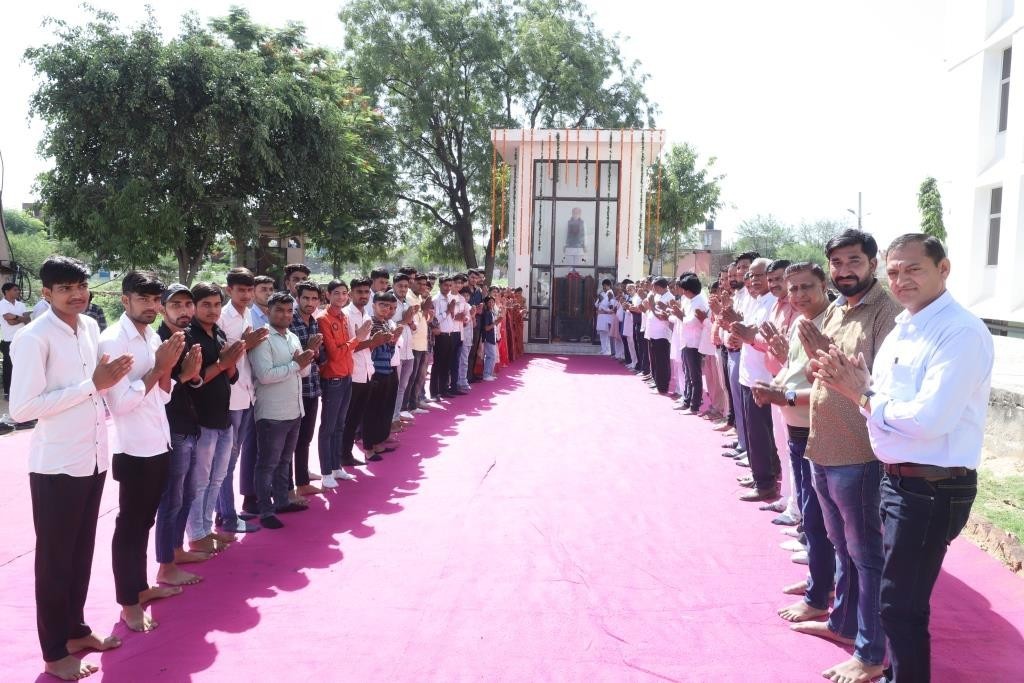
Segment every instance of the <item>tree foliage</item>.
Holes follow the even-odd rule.
[[[947,235],[943,219],[943,213],[941,197],[936,179],[932,177],[927,177],[920,186],[918,196],[918,207],[921,213],[921,224],[922,232],[935,237],[944,243]]]
[[[653,190],[648,197],[648,202],[660,202],[660,214],[661,222],[658,232],[657,244],[648,244],[647,254],[649,271],[657,257],[677,253],[678,249],[696,247],[696,237],[692,228],[713,219],[722,206],[720,182],[725,175],[712,175],[712,168],[717,160],[711,156],[703,166],[699,162],[699,154],[690,144],[685,144],[675,145],[665,154],[660,170],[657,164],[650,171],[649,182],[652,189],[658,184],[659,169],[661,177],[661,194],[659,198]]]
[[[851,226],[845,219],[823,219],[803,223],[795,227],[780,221],[772,215],[758,215],[742,222],[737,230],[737,238],[732,247],[734,252],[756,251],[762,256],[774,259],[787,259],[794,262],[809,261],[825,266],[827,262],[825,254],[825,245],[834,236]]]
[[[634,127],[652,124],[652,110],[642,89],[646,76],[622,60],[616,40],[601,33],[579,0],[352,0],[339,14],[346,27],[345,43],[354,73],[376,99],[394,129],[396,146],[401,163],[401,196],[416,221],[428,220],[455,238],[466,266],[478,266],[474,230],[483,231],[490,200],[491,127]],[[489,248],[484,251],[488,274],[494,262]]]
[[[44,233],[46,229],[45,224],[34,216],[26,212],[12,209],[4,209],[3,214],[3,221],[7,230],[10,235],[19,234],[35,234]]]
[[[71,238],[102,261],[121,266],[150,266],[169,250],[175,253],[181,282],[191,282],[215,238],[225,233],[252,238],[258,218],[267,218],[283,227],[297,226],[322,239],[329,227],[351,239],[360,239],[359,225],[389,212],[387,201],[368,207],[366,201],[381,198],[364,191],[366,184],[386,186],[388,166],[380,161],[387,137],[379,118],[330,53],[306,44],[301,24],[274,30],[254,25],[244,10],[233,9],[230,15],[203,28],[192,14],[184,18],[180,35],[165,43],[151,14],[141,25],[123,31],[112,14],[97,11],[84,27],[50,19],[57,40],[25,52],[40,81],[30,108],[47,125],[39,151],[54,160],[54,168],[40,176],[39,187],[55,235]]]

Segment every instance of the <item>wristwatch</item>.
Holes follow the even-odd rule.
[[[870,400],[876,393],[872,390],[868,389],[860,396],[858,403],[861,409],[865,409]]]
[[[793,389],[787,389],[784,393],[784,395],[787,405],[791,407],[796,407],[796,391]]]

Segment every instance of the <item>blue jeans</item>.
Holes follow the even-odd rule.
[[[835,466],[822,466],[812,463],[814,482],[829,539],[835,548],[837,565],[835,601],[828,622],[829,629],[841,636],[855,638],[854,655],[866,665],[880,665],[884,659],[886,647],[880,616],[880,590],[883,555],[879,489],[882,471],[881,463],[874,461],[862,464]]]
[[[804,599],[808,605],[817,609],[827,609],[829,604],[829,595],[834,585],[836,564],[835,550],[828,538],[817,494],[813,486],[813,478],[810,461],[804,457],[807,443],[807,436],[795,436],[791,433],[788,441],[791,461],[794,474],[794,492],[799,503],[808,556],[808,584]]]
[[[891,671],[886,673],[890,681],[930,681],[930,597],[949,544],[962,530],[968,519],[977,491],[977,472],[970,471],[963,476],[931,481],[918,477],[903,477],[885,474],[881,490],[885,559],[881,585],[881,619],[889,644]]]
[[[256,468],[256,478],[259,515],[264,518],[274,515],[277,509],[287,506],[292,458],[298,438],[301,417],[290,420],[261,419],[256,421],[258,452]]]
[[[484,342],[484,377],[493,377],[498,355],[497,347],[497,343]]]
[[[193,499],[188,517],[187,530],[190,541],[198,541],[213,533],[213,517],[223,482],[226,476],[232,445],[232,431],[230,426],[223,429],[202,428],[197,442],[196,459],[193,480]]]
[[[156,520],[155,541],[156,558],[159,563],[164,564],[174,562],[174,549],[183,546],[184,533],[194,492],[192,477],[197,455],[197,437],[193,435],[185,435],[171,433],[171,452],[167,482],[159,503]]]
[[[743,404],[739,378],[740,351],[728,351],[728,385],[735,417],[734,423],[737,434],[737,440],[741,449],[746,450],[747,444],[745,430],[745,422]]]
[[[248,446],[255,437],[254,430],[253,407],[239,410],[233,410],[229,412],[231,422],[232,442],[228,464],[224,480],[221,487],[216,506],[216,512],[221,518],[223,524],[229,528],[233,528],[238,518],[235,506],[234,491],[234,473],[241,449]],[[244,480],[246,467],[241,467],[241,473],[239,490],[246,489],[241,485]]]
[[[343,446],[343,437],[348,409],[352,391],[352,381],[350,377],[330,379],[320,378],[322,407],[318,437],[318,450],[321,473],[327,474],[341,468],[341,458]]]

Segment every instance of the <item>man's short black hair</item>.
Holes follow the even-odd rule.
[[[226,282],[227,286],[256,286],[255,277],[249,269],[244,267],[236,267],[229,270],[226,276]]]
[[[749,251],[739,254],[736,258],[735,263],[738,265],[739,262],[745,260],[753,261],[760,257],[759,252],[755,251]]]
[[[159,279],[157,275],[151,271],[131,271],[125,275],[122,281],[122,294],[126,295],[130,294],[134,294],[142,296],[158,296],[162,294],[166,288],[163,282]]]
[[[418,273],[417,269],[411,266],[406,265],[399,268],[398,272],[407,275],[411,277]]]
[[[454,281],[461,281],[468,282],[468,277],[466,273],[460,273],[462,272],[452,275],[451,278]]]
[[[333,293],[333,291],[339,287],[344,287],[347,289],[349,289],[348,285],[341,281],[336,279],[333,279],[327,283],[326,288],[326,292],[329,294]]]
[[[71,257],[56,255],[52,255],[45,260],[40,268],[39,277],[43,287],[51,288],[58,284],[79,284],[83,282],[87,282],[91,274],[89,268],[81,261]]]
[[[304,264],[300,263],[287,264],[284,271],[285,280],[295,272],[303,272],[308,277],[311,273],[310,268]]]
[[[940,264],[942,260],[946,258],[946,252],[940,240],[933,236],[922,233],[909,233],[898,236],[891,242],[886,252],[887,255],[896,249],[902,248],[912,243],[922,243],[926,254],[936,265]]]
[[[398,303],[397,296],[391,291],[382,291],[374,294],[373,299],[373,303],[384,302]]]
[[[626,278],[628,279],[624,279],[621,284],[624,285],[634,284],[633,280]]]
[[[682,289],[695,295],[701,293],[702,289],[702,284],[698,276],[692,273],[684,274],[679,280],[679,285]]]
[[[295,300],[291,295],[291,294],[285,291],[278,291],[271,295],[268,300],[268,308],[271,308],[277,305],[286,305],[291,309],[294,305]]]
[[[272,286],[277,286],[273,278],[269,276],[265,275],[259,275],[254,277],[254,286],[258,286],[264,284],[269,284]]]
[[[309,280],[303,280],[296,284],[296,297],[301,297],[304,291],[313,291],[317,296],[319,298],[321,294],[321,290],[319,285]]]
[[[217,285],[211,282],[201,282],[194,284],[191,291],[193,299],[197,304],[203,299],[216,296],[223,302],[223,292]]]
[[[463,287],[459,290],[459,294],[460,294],[467,297],[471,294],[473,290],[472,290],[468,285]]]
[[[350,282],[350,290],[354,290],[359,287],[371,287],[372,283],[371,279],[364,277],[357,278],[353,278]]]
[[[441,275],[439,278],[439,283],[451,282],[454,279],[450,276],[446,275]]]
[[[388,270],[383,268],[379,268],[371,270],[369,278],[372,280],[376,280],[382,278],[389,278],[390,274]]]
[[[393,277],[393,284],[397,284],[399,282],[410,282],[410,277],[408,274],[400,272]]]
[[[823,283],[827,283],[827,277],[824,271],[820,265],[816,263],[808,261],[794,263],[787,267],[785,273],[785,277],[788,278],[793,275],[800,272],[810,272]]]
[[[415,276],[415,280],[418,282],[428,281],[430,280],[429,276],[425,273],[417,273]]]
[[[610,286],[613,284],[611,279],[606,278],[602,280],[601,284],[602,286],[606,285]]]
[[[827,243],[825,247],[826,256],[830,258],[832,252],[837,249],[852,246],[860,246],[862,250],[869,259],[873,259],[877,257],[878,249],[877,243],[873,236],[866,232],[856,229],[850,228],[831,238]]]
[[[791,261],[787,259],[776,259],[770,263],[767,269],[766,273],[774,272],[774,271],[787,268],[791,265]]]
[[[659,287],[667,288],[669,284],[669,280],[664,277],[659,277],[654,280],[652,284]]]
[[[0,289],[4,295],[5,294],[12,289],[16,288],[20,289],[16,283],[12,282],[5,282]]]

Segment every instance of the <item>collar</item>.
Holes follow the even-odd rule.
[[[193,318],[189,325],[189,329],[210,339],[216,340],[220,330],[219,326],[215,323],[213,325],[211,330],[212,334],[207,334],[206,331],[196,318]]]
[[[231,318],[240,318],[244,317],[244,312],[239,312],[233,303],[229,300],[226,307],[222,311],[222,315]]]
[[[915,314],[911,314],[906,310],[902,311],[896,318],[897,324],[905,324],[909,323],[918,328],[924,327],[937,315],[954,302],[952,296],[947,289],[938,297],[926,307]]]
[[[147,327],[145,334],[140,334],[134,323],[130,319],[126,313],[122,313],[118,321],[122,333],[130,340],[134,338],[139,338],[144,340],[148,340],[151,333],[153,333],[151,328]]]
[[[77,320],[76,329],[73,329],[57,316],[50,306],[39,319],[45,316],[50,320],[52,325],[60,330],[67,336],[75,336],[78,332],[83,330],[82,319],[83,314],[79,314]]]

